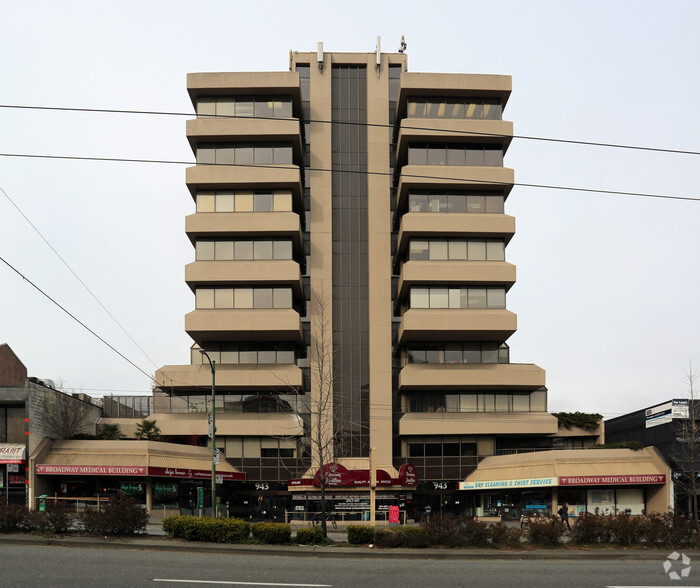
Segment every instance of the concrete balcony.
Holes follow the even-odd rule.
[[[416,285],[431,285],[490,286],[504,286],[507,292],[516,281],[516,266],[505,262],[475,261],[434,261],[412,260],[404,263],[401,267],[398,289],[397,301],[405,299],[408,295],[409,287]]]
[[[205,341],[281,341],[302,344],[302,334],[300,316],[296,310],[289,309],[201,309],[192,311],[185,316],[185,331],[199,344]]]
[[[404,313],[399,327],[398,340],[400,345],[415,341],[460,341],[469,340],[486,341],[490,340],[505,341],[517,330],[517,318],[515,314],[505,309],[409,309]]]
[[[256,238],[264,237],[281,238],[287,238],[292,240],[295,250],[301,254],[302,250],[302,233],[299,215],[293,212],[199,212],[186,217],[185,230],[193,245],[198,238],[211,238],[226,237],[243,238],[247,237]]]
[[[515,233],[515,218],[509,215],[501,214],[408,212],[401,216],[397,247],[398,257],[404,256],[410,239],[418,238],[502,238],[507,245]]]
[[[262,287],[280,287],[287,286],[292,288],[295,297],[301,298],[303,292],[301,278],[301,271],[298,263],[290,260],[260,260],[258,261],[196,261],[187,265],[185,269],[185,281],[193,291],[199,286],[233,286]]]
[[[514,172],[510,168],[494,166],[459,166],[437,165],[404,165],[401,169],[397,193],[397,210],[404,210],[409,190],[465,189],[474,190],[502,190],[506,196],[510,193],[514,180]]]
[[[285,165],[278,164],[266,166],[262,165],[258,166],[252,165],[248,166],[222,165],[211,164],[209,165],[199,164],[186,169],[186,184],[194,199],[197,190],[221,190],[225,189],[258,190],[291,189],[295,203],[295,209],[299,209],[301,205],[302,184],[300,167],[291,164]]]
[[[253,364],[216,364],[216,390],[222,392],[238,392],[242,391],[287,393],[300,391],[302,387],[302,370],[294,364],[267,364],[263,365]],[[209,365],[174,365],[164,366],[155,372],[156,383],[164,391],[200,391],[210,389],[212,380]]]
[[[404,391],[445,391],[449,390],[480,391],[500,390],[519,391],[534,391],[545,386],[545,370],[534,364],[406,364],[399,373],[399,390]]]
[[[300,160],[302,155],[302,147],[301,125],[299,119],[266,119],[243,117],[228,118],[222,117],[200,118],[186,121],[186,132],[188,140],[194,153],[199,142],[283,142],[292,144],[295,160]]]
[[[416,118],[406,118],[400,121],[397,140],[397,162],[406,162],[408,144],[414,142],[424,142],[437,141],[441,143],[465,143],[469,142],[482,144],[489,143],[502,145],[504,154],[512,141],[513,127],[512,122],[500,120]]]
[[[399,435],[489,435],[512,434],[535,435],[551,435],[557,433],[557,418],[546,412],[490,412],[468,413],[452,413],[437,412],[433,413],[414,413],[404,414],[399,421]]]

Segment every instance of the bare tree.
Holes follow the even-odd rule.
[[[700,416],[697,405],[698,397],[696,382],[698,375],[691,363],[685,377],[688,386],[687,393],[687,418],[681,418],[677,421],[676,434],[678,449],[676,460],[682,472],[676,483],[687,493],[690,499],[690,513],[696,525],[698,525],[698,483],[697,479],[698,473],[698,465],[697,461],[700,457],[700,423],[696,420]]]
[[[82,432],[89,426],[91,417],[96,407],[87,402],[62,391],[46,388],[43,398],[43,420],[51,434],[62,439],[69,439]]]

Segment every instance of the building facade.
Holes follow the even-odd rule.
[[[506,214],[506,200],[513,186],[514,172],[503,164],[514,128],[502,115],[511,91],[511,77],[494,75],[410,73],[404,53],[323,53],[291,53],[289,72],[188,74],[187,88],[198,117],[187,122],[187,137],[197,161],[185,174],[195,211],[185,220],[195,259],[185,267],[185,280],[193,292],[194,308],[185,318],[185,329],[194,341],[190,365],[167,365],[158,370],[155,403],[169,404],[168,412],[152,407],[165,436],[205,435],[212,371],[200,348],[215,362],[217,442],[231,464],[246,473],[252,491],[268,492],[288,508],[292,493],[308,507],[314,491],[290,488],[288,480],[311,479],[321,463],[333,463],[347,471],[383,470],[393,482],[384,489],[387,504],[398,502],[408,510],[430,506],[468,512],[456,489],[482,457],[534,448],[551,448],[558,421],[548,413],[544,371],[534,364],[511,364],[507,342],[517,327],[516,315],[506,308],[507,293],[516,281],[516,268],[507,261],[506,248],[515,232],[515,218]],[[338,500],[364,501],[369,488],[359,483],[352,491],[339,485]],[[414,465],[418,487],[399,483],[399,469],[406,464]]]

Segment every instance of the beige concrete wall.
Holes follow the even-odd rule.
[[[205,310],[195,310],[187,314],[185,318],[185,330],[196,342],[209,341],[237,341],[246,340],[251,341],[270,340],[302,342],[300,317],[298,312],[292,309],[207,309]]]
[[[504,286],[508,291],[516,280],[516,267],[506,262],[432,261],[413,260],[403,264],[401,268],[398,290],[400,299],[406,300],[409,288],[414,285],[429,285],[454,284],[457,275],[461,285],[477,285]]]
[[[409,309],[403,315],[400,326],[398,336],[400,344],[405,344],[412,341],[427,341],[474,340],[478,341],[497,340],[504,341],[517,330],[517,318],[515,314],[505,309]]]
[[[241,117],[239,118],[200,118],[188,120],[186,124],[186,134],[191,147],[196,154],[196,142],[213,141],[232,141],[241,142],[246,141],[287,142],[292,144],[294,153],[297,157],[301,155],[302,151],[300,123],[298,119],[266,119]]]
[[[399,377],[399,387],[401,391],[416,390],[483,390],[487,389],[496,390],[533,391],[545,386],[545,370],[533,364],[408,364],[402,368]]]
[[[265,167],[251,165],[251,167],[218,165],[197,165],[186,169],[186,184],[193,197],[198,189],[219,189],[228,188],[251,189],[291,189],[299,204],[301,197],[301,173],[299,167],[295,165],[277,165]]]
[[[198,236],[212,238],[225,235],[234,238],[242,238],[246,236],[273,236],[279,238],[288,238],[292,240],[296,250],[300,252],[302,244],[301,237],[301,223],[299,215],[293,212],[254,212],[236,213],[213,212],[209,213],[197,213],[187,216],[185,220],[185,231],[193,244]]]
[[[273,391],[285,393],[294,390],[300,390],[302,385],[302,374],[300,368],[293,364],[285,365],[281,364],[275,365],[244,365],[216,364],[216,386],[221,391]],[[156,383],[161,389],[168,391],[200,389],[204,391],[211,386],[211,373],[209,365],[180,365],[164,366],[155,372]]]
[[[482,413],[454,413],[437,412],[433,413],[414,413],[404,414],[399,421],[399,435],[460,435],[466,432],[475,435],[501,435],[505,434],[522,435],[551,435],[557,431],[557,419],[546,412],[504,412]]]
[[[185,281],[194,292],[196,285],[239,285],[260,286],[291,287],[297,297],[301,297],[301,274],[298,262],[290,260],[265,260],[263,261],[197,261],[187,265],[185,269]]]

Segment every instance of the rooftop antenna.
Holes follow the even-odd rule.
[[[400,47],[398,51],[398,53],[403,54],[405,51],[407,47],[407,44],[405,40],[405,36],[403,34],[401,37]]]
[[[323,69],[323,64],[324,60],[323,51],[323,42],[318,42],[317,45],[317,60],[318,68],[321,72]]]
[[[381,66],[381,37],[377,35],[376,48],[376,64],[375,68],[378,74]]]

